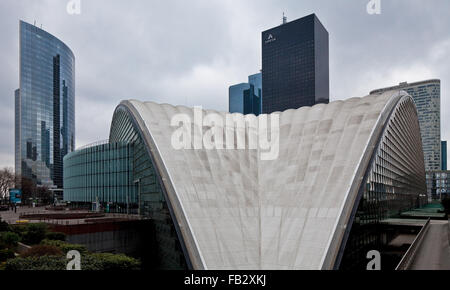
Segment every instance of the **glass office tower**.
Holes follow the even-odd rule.
[[[57,38],[33,25],[20,21],[19,27],[20,31],[20,89],[15,92],[15,144],[15,163],[16,173],[35,182],[39,186],[45,186],[51,188],[63,188],[63,157],[75,149],[75,58],[70,48]]]
[[[244,94],[245,92],[250,90],[250,85],[247,83],[243,83],[235,85],[229,87],[229,112],[232,113],[239,113],[244,114]]]
[[[254,95],[255,95],[260,98],[262,98],[262,73],[259,73],[251,75],[248,77],[248,81],[250,85],[253,85],[254,89]],[[262,101],[261,102],[262,104]]]
[[[262,94],[264,98],[262,113],[268,114],[277,111],[284,111],[288,109],[295,109],[305,106],[312,106],[319,103],[329,103],[329,34],[314,13],[305,17],[262,32],[262,81],[263,87]]]
[[[262,108],[262,73],[257,74],[251,75],[248,78],[248,83],[243,83],[231,86],[230,85],[229,92],[229,113],[253,114],[257,116],[261,114]]]

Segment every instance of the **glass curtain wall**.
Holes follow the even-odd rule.
[[[180,243],[179,236],[176,229],[159,179],[157,170],[153,164],[145,143],[136,129],[125,107],[120,106],[116,111],[113,118],[110,135],[110,142],[129,142],[134,144],[133,165],[132,171],[133,173],[135,190],[138,194],[139,213],[143,216],[149,218],[153,224],[157,258],[152,267],[159,269],[187,269],[187,263]]]
[[[346,270],[365,270],[368,262],[366,256],[369,251],[376,250],[383,254],[383,249],[387,242],[387,237],[381,225],[382,221],[392,218],[399,217],[401,212],[406,211],[426,203],[426,192],[425,167],[422,149],[419,126],[416,115],[416,110],[410,98],[401,102],[398,109],[394,111],[390,121],[385,128],[381,141],[375,153],[361,189],[362,195],[354,217],[350,232],[341,263],[339,268]]]
[[[137,213],[138,198],[134,187],[133,178],[133,159],[134,145],[127,142],[117,142],[88,147],[68,154],[64,159],[64,200],[71,202],[74,206],[89,207],[95,202],[99,202],[101,206],[105,211],[123,213]]]

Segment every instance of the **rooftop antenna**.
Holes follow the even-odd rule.
[[[36,20],[34,20],[34,26],[36,26]]]
[[[283,13],[283,23],[281,24],[286,24],[287,22],[287,16],[286,18],[284,11]]]

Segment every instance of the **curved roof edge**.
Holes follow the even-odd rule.
[[[366,148],[357,168],[354,174],[352,185],[347,193],[341,210],[341,214],[335,225],[333,237],[330,239],[327,253],[324,256],[322,260],[322,270],[334,269],[340,253],[341,244],[345,241],[345,236],[349,234],[350,227],[349,223],[352,215],[358,206],[358,196],[367,171],[370,165],[373,156],[376,152],[380,139],[393,113],[400,102],[404,98],[409,98],[414,103],[411,97],[405,91],[388,91],[383,94],[392,95],[379,116],[375,126],[370,134],[370,138],[366,145]],[[343,231],[336,231],[340,226]]]
[[[131,101],[125,100],[120,103],[116,110],[123,108],[129,112],[129,116],[139,131],[143,140],[147,146],[148,153],[157,170],[156,170],[162,184],[162,189],[172,217],[173,222],[177,231],[180,234],[179,239],[187,260],[188,267],[198,270],[207,270],[205,267],[205,263],[198,249],[199,249],[196,239],[191,230],[190,224],[184,209],[182,205],[177,198],[177,191],[165,164],[160,154],[160,151],[151,133],[147,128],[145,122]],[[173,191],[173,195],[168,193]]]

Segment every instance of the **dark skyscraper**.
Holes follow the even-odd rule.
[[[41,186],[63,188],[62,158],[68,153],[73,151],[75,146],[75,58],[70,48],[58,39],[45,31],[33,25],[20,21],[20,89],[16,90],[15,95],[15,168],[17,173]]]
[[[263,113],[269,113],[291,109],[296,109],[303,106],[312,106],[316,104],[329,102],[329,50],[328,33],[315,14],[305,17],[262,32],[262,61]]]

